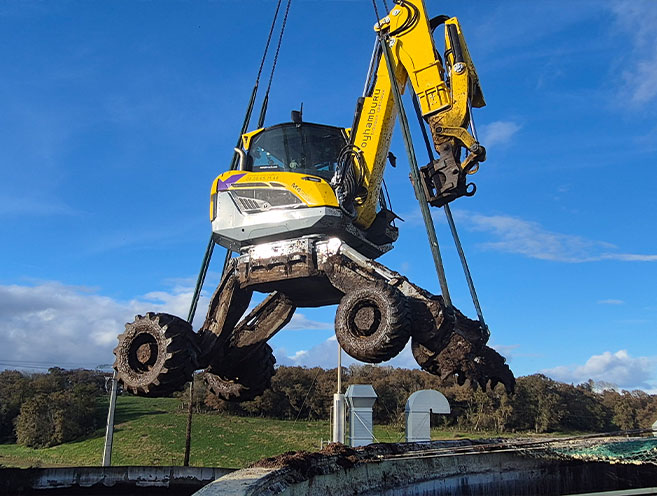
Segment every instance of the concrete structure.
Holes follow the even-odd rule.
[[[405,409],[406,425],[406,442],[431,441],[430,426],[431,413],[438,414],[449,414],[451,410],[447,398],[441,393],[434,390],[420,390],[410,395],[407,401]]]
[[[155,467],[149,466],[121,467],[81,467],[32,469],[0,468],[0,494],[33,494],[33,491],[45,491],[44,494],[49,494],[48,490],[57,490],[57,494],[72,494],[93,494],[97,490],[99,494],[108,494],[108,488],[112,488],[111,494],[132,494],[136,491],[141,495],[148,495],[155,491],[160,495],[164,489],[168,495],[190,494],[216,479],[234,471],[234,469],[172,466]]]
[[[376,393],[371,385],[350,385],[347,389],[345,395],[349,409],[349,418],[350,446],[364,446],[373,442],[373,432],[372,409],[377,397]]]
[[[654,437],[657,437],[657,421],[655,421],[652,426],[653,434]]]
[[[453,496],[461,494],[494,494],[500,496],[570,494],[615,490],[626,490],[621,494],[655,494],[654,489],[657,484],[657,471],[654,464],[630,464],[593,462],[575,459],[551,458],[527,456],[525,451],[504,449],[504,445],[497,445],[499,451],[483,450],[475,442],[461,441],[418,443],[375,445],[354,449],[344,447],[317,453],[294,454],[268,460],[268,464],[234,472],[206,486],[194,495],[199,496],[352,496],[356,494],[363,496]],[[653,488],[651,492],[638,492],[641,488]]]

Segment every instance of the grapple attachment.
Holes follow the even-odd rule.
[[[467,380],[475,389],[478,385],[484,389],[488,386],[492,389],[499,383],[503,384],[508,392],[514,391],[515,379],[504,358],[496,351],[486,345],[490,332],[477,321],[469,319],[456,309],[449,311],[443,307],[434,327],[435,333],[424,329],[414,335],[412,341],[412,351],[415,359],[422,369],[444,379],[454,376],[458,384],[463,385]],[[436,296],[427,307],[431,306],[435,315],[437,303],[442,302],[442,298]]]
[[[493,349],[487,346],[488,332],[482,329],[479,322],[463,317],[458,320],[452,331],[443,336],[440,340],[422,343],[414,338],[411,344],[414,358],[422,369],[443,379],[453,376],[458,384],[463,385],[467,380],[473,388],[480,386],[484,390],[487,386],[492,389],[501,382],[509,393],[514,390],[516,381],[503,356]]]

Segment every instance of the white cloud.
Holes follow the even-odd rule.
[[[657,3],[653,1],[624,0],[611,4],[611,8],[616,17],[616,26],[623,33],[625,41],[629,42],[629,51],[621,62],[622,77],[625,85],[625,90],[629,93],[631,102],[638,105],[647,103],[657,97],[657,36],[655,36],[655,26],[657,26]]]
[[[193,292],[189,286],[177,286],[168,291],[154,291],[129,301],[122,301],[101,295],[88,288],[66,285],[56,282],[44,282],[32,286],[14,285],[0,285],[0,367],[17,368],[33,366],[92,367],[113,362],[112,350],[116,345],[117,335],[123,331],[126,322],[131,322],[136,314],[144,314],[149,311],[170,313],[186,319]],[[291,329],[332,329],[333,324],[313,321],[301,314],[296,314],[289,325]],[[193,328],[198,329],[202,325],[210,297],[204,294],[200,298]]]
[[[499,353],[501,355],[510,363],[513,359],[513,353],[520,345],[506,345],[490,344],[489,346]]]
[[[113,362],[112,350],[116,343],[116,335],[123,331],[125,323],[133,320],[135,314],[151,311],[171,313],[186,317],[192,292],[178,287],[171,292],[152,292],[139,299],[128,301],[120,301],[98,294],[87,288],[69,286],[55,282],[46,282],[33,286],[0,286],[0,335],[3,345],[0,357],[5,367],[9,362],[19,368],[22,362],[39,363],[45,365],[60,365],[64,367],[92,367]],[[207,297],[200,302],[199,307],[207,306]]]
[[[617,253],[605,253],[593,258],[593,261],[598,260],[610,260],[627,261],[650,262],[657,261],[657,255],[651,254],[639,254]]]
[[[617,299],[605,299],[597,301],[598,304],[611,305],[623,305],[625,302],[623,300]]]
[[[286,326],[286,330],[330,330],[334,329],[334,322],[325,322],[315,321],[308,318],[303,314],[297,311],[293,316],[289,324]]]
[[[482,127],[481,137],[481,143],[488,148],[510,142],[514,135],[520,130],[521,126],[515,122],[509,121],[495,121]]]
[[[547,230],[538,223],[504,215],[486,215],[457,211],[456,215],[464,220],[469,229],[488,233],[497,239],[482,244],[484,248],[502,252],[519,254],[532,258],[554,261],[576,263],[608,260],[642,262],[657,262],[657,254],[643,254],[621,253],[615,252],[616,248],[613,244],[601,241],[592,240],[576,235],[563,234]]]
[[[279,348],[274,351],[278,365],[294,366],[315,367],[317,366],[328,369],[337,367],[338,346],[336,336],[331,336],[326,340],[318,344],[307,350],[300,350],[291,355],[283,348]],[[418,368],[411,351],[410,340],[405,348],[395,357],[388,361],[381,363],[382,366],[391,366],[401,368]],[[345,352],[342,352],[342,366],[347,367],[353,364],[358,364],[363,363],[354,359]]]
[[[610,383],[625,389],[641,389],[649,391],[657,389],[657,356],[647,357],[633,357],[625,350],[620,350],[614,353],[608,351],[601,354],[591,356],[584,365],[566,365],[540,371],[556,380],[572,383],[582,383],[591,379],[596,382]]]

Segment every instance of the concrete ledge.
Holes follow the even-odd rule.
[[[234,471],[234,469],[172,466],[164,467],[138,466],[125,466],[121,467],[81,467],[59,468],[32,468],[28,469],[8,468],[0,468],[0,494],[28,493],[33,491],[52,490],[67,488],[106,488],[111,487],[125,489],[137,487],[166,488],[170,489],[179,488],[188,488],[187,494],[198,489],[224,475]]]
[[[569,494],[587,491],[597,491],[652,487],[657,485],[657,467],[651,464],[631,465],[531,457],[519,450],[505,449],[502,444],[495,451],[480,449],[478,443],[456,442],[408,443],[384,445],[375,445],[354,449],[339,445],[333,445],[319,453],[288,453],[275,458],[263,460],[251,468],[234,472],[206,486],[195,494],[199,496],[257,496],[284,495],[288,496],[317,495],[336,496],[345,495],[384,496],[484,494],[515,495]]]

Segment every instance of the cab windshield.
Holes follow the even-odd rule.
[[[332,178],[336,169],[338,157],[342,148],[347,144],[343,129],[337,127],[306,123],[296,124],[292,122],[271,127],[253,137],[247,155],[247,169],[256,172],[282,171],[303,173],[318,176],[328,181]]]

